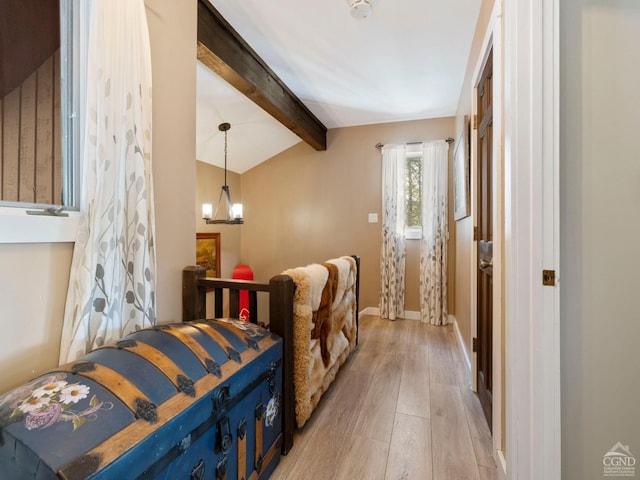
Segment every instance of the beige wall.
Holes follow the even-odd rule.
[[[474,246],[473,239],[473,224],[472,217],[470,216],[456,222],[456,234],[455,253],[456,257],[455,282],[455,289],[456,293],[454,310],[456,318],[467,352],[471,354],[471,320],[472,316],[471,307],[471,253]],[[470,116],[472,112],[472,97],[474,88],[473,79],[474,71],[481,55],[482,45],[487,30],[490,17],[495,0],[483,0],[480,11],[474,35],[458,107],[455,124],[456,132],[461,132],[464,124],[464,116]]]
[[[151,43],[153,75],[153,150],[158,276],[157,307],[157,320],[162,323],[181,320],[182,307],[181,296],[181,272],[185,265],[192,264],[195,258],[195,219],[194,215],[195,195],[195,132],[196,38],[197,2],[193,0],[146,0]]]
[[[0,392],[5,391],[57,365],[58,361],[61,330],[73,247],[72,243],[59,243],[55,244],[4,244],[0,245],[0,345],[0,363],[3,367],[0,377]]]
[[[195,258],[194,186],[195,182],[195,110],[196,0],[146,0],[150,33],[153,68],[153,147],[157,234],[158,286],[158,321],[181,319],[181,269]],[[61,329],[72,251],[72,244],[2,244],[0,248],[0,364],[4,365],[0,380],[0,392],[13,387],[57,365]]]
[[[640,262],[638,208],[640,204],[640,147],[638,141],[640,54],[640,4],[635,0],[563,0],[560,4],[560,327],[561,370],[562,478],[568,480],[603,478],[603,455],[618,442],[628,446],[636,460],[640,460],[640,384],[638,375],[640,331],[638,302]],[[635,475],[640,476],[640,461],[635,467]]]
[[[328,150],[318,153],[302,142],[242,175],[242,186],[245,217],[241,242],[242,260],[252,266],[258,280],[265,280],[286,268],[324,260],[344,254],[357,254],[361,256],[361,277],[360,308],[377,307],[379,303],[379,279],[380,223],[368,223],[368,213],[377,213],[381,218],[381,154],[375,147],[376,143],[398,143],[435,140],[453,136],[454,126],[453,118],[447,118],[333,129],[328,132]],[[407,262],[409,272],[418,270],[413,268],[418,262],[417,250],[409,246]],[[419,278],[407,278],[407,290],[414,291]]]
[[[457,261],[455,273],[456,291],[455,315],[467,354],[472,355],[472,332],[476,316],[472,310],[475,285],[472,281],[472,276],[476,275],[476,267],[471,263],[475,244],[473,238],[474,219],[470,216],[457,222],[457,232],[456,251]],[[471,48],[456,118],[456,131],[461,132],[465,122],[465,115],[471,119],[473,98],[475,94],[475,79],[476,69],[486,53],[483,48],[488,31],[495,0],[483,0],[481,6]],[[500,348],[501,354],[500,365],[494,365],[495,371],[500,371],[501,384],[499,388],[494,384],[494,395],[501,395],[500,399],[494,397],[494,403],[499,401],[500,407],[501,443],[500,448],[506,457],[506,374],[507,370],[505,360],[506,343],[505,326],[505,306],[504,301],[505,285],[502,281],[500,296],[501,320],[502,344],[493,348]],[[475,180],[472,170],[471,201],[474,202]],[[504,220],[503,213],[499,212],[494,224]],[[493,164],[498,168],[503,169],[501,158]],[[494,62],[501,62],[498,52],[494,52]],[[504,197],[503,185],[495,194]],[[497,249],[504,244],[504,237],[499,243],[495,237]],[[471,129],[472,143],[476,130]],[[502,266],[504,272],[504,252],[502,252]],[[494,130],[494,134],[501,137],[501,132]],[[495,145],[501,145],[500,141]]]
[[[200,161],[196,161],[196,193],[195,204],[197,232],[219,232],[221,245],[221,278],[231,278],[234,267],[241,262],[240,249],[241,234],[245,225],[222,225],[218,224],[208,225],[201,217],[201,203],[212,203],[215,210],[224,180],[224,170],[220,168]],[[227,184],[229,184],[232,201],[236,203],[242,201],[242,193],[240,175],[227,171]],[[218,214],[218,218],[226,218],[224,203]],[[193,264],[195,258],[190,260]]]

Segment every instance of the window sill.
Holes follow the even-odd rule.
[[[69,217],[41,216],[35,216],[27,215],[24,208],[0,207],[0,243],[44,243],[75,242],[77,229],[80,216],[79,212],[74,211],[68,212]]]
[[[413,228],[411,229],[406,229],[405,232],[405,239],[408,240],[418,240],[422,239],[422,230],[417,228]]]

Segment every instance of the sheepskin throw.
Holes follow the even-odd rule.
[[[330,260],[323,264],[313,264],[284,271],[283,274],[291,276],[296,286],[294,301],[294,379],[296,422],[299,428],[304,425],[317,405],[321,397],[333,381],[338,370],[355,347],[357,323],[355,284],[356,280],[356,261],[351,257],[346,256]]]

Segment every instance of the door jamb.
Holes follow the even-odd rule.
[[[500,453],[504,450],[503,435],[503,403],[504,353],[502,349],[504,308],[504,249],[503,245],[504,231],[504,216],[503,199],[504,192],[503,129],[503,87],[502,82],[503,74],[502,17],[500,0],[496,0],[482,44],[480,55],[474,69],[472,94],[472,122],[478,112],[477,99],[477,89],[489,52],[493,48],[493,78],[492,82],[493,122],[492,157],[492,207],[494,254],[493,264],[492,359],[492,434],[494,451],[497,451],[503,473],[505,469],[504,456]],[[470,303],[471,313],[471,337],[476,339],[478,334],[477,303],[477,241],[474,240],[470,256],[471,268],[471,299]],[[472,132],[471,139],[471,206],[472,223],[475,228],[478,222],[477,190],[478,186],[478,149],[475,132]],[[477,352],[472,352],[472,389],[477,393]]]
[[[507,444],[507,469],[511,479],[541,478],[555,480],[561,477],[560,335],[559,286],[542,286],[542,269],[555,269],[559,279],[559,0],[513,0],[505,3],[504,13],[505,25],[505,199],[506,306]]]

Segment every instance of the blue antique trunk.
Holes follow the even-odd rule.
[[[224,319],[174,324],[138,331],[114,345],[95,350],[76,362],[62,366],[0,397],[0,478],[5,479],[170,479],[267,479],[280,460],[282,371],[282,341],[254,324]]]

